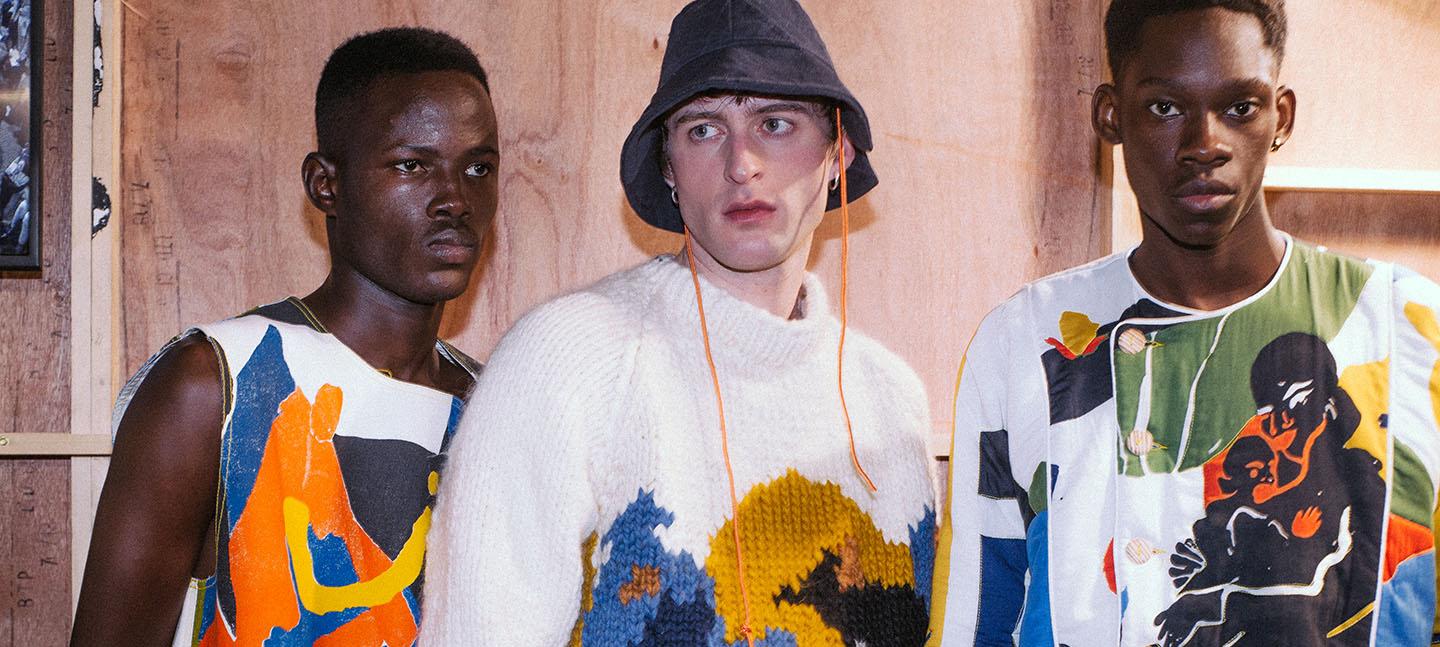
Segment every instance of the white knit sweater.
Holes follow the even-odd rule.
[[[691,275],[675,258],[666,255],[540,307],[520,320],[495,349],[451,448],[430,540],[421,645],[621,645],[668,641],[672,644],[729,644],[738,639],[745,609],[736,584],[732,515],[714,394],[705,359]],[[804,317],[787,321],[744,302],[702,280],[705,307],[729,432],[752,622],[756,638],[844,638],[846,643],[905,644],[923,633],[933,559],[934,497],[925,442],[929,413],[922,384],[904,362],[872,340],[851,331],[846,340],[845,387],[859,458],[879,490],[868,492],[852,464],[835,380],[839,327],[819,282],[811,275],[805,281]]]

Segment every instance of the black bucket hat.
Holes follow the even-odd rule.
[[[871,131],[863,108],[839,78],[825,46],[809,17],[795,0],[696,0],[684,8],[672,22],[657,90],[622,146],[621,181],[631,206],[644,221],[660,229],[683,232],[683,221],[661,172],[661,118],[694,96],[713,91],[775,96],[825,98],[839,103],[842,124],[856,151],[846,173],[850,201],[859,198],[879,183],[866,154],[872,147]],[[840,195],[832,190],[828,198],[826,211],[840,207]]]

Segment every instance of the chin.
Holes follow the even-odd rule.
[[[721,251],[712,255],[721,265],[733,271],[740,272],[754,272],[768,270],[778,266],[785,262],[789,257],[785,250],[766,245],[753,245]]]
[[[1236,220],[1232,213],[1219,213],[1202,215],[1189,214],[1170,216],[1165,221],[1155,218],[1150,218],[1153,224],[1173,243],[1186,249],[1211,249],[1222,243],[1233,230]]]

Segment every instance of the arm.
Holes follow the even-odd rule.
[[[1027,568],[1024,525],[1020,505],[1026,505],[1023,487],[1014,480],[1005,448],[1009,440],[1005,415],[1007,371],[1010,355],[1004,333],[1012,303],[994,310],[978,328],[962,360],[955,393],[949,492],[938,540],[931,618],[931,645],[959,646],[982,645],[1011,645],[1025,593],[1025,579]]]
[[[590,308],[575,306],[585,295],[577,295],[543,307],[520,322],[497,347],[469,402],[444,472],[427,558],[425,600],[420,645],[559,646],[568,640],[581,608],[582,546],[596,525],[596,507],[588,473],[589,445],[615,433],[610,412],[619,406],[626,343],[612,334],[624,324],[608,324]]]
[[[97,511],[71,642],[72,646],[93,645],[171,645],[190,576],[202,560],[205,538],[214,518],[222,420],[222,389],[216,352],[202,335],[183,339],[165,351],[142,381],[117,428],[113,453]],[[204,562],[212,568],[211,555]]]

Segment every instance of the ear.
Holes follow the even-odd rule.
[[[674,173],[669,157],[666,155],[662,162],[661,169],[662,178],[669,187],[674,189],[676,184],[675,182]]]
[[[1094,93],[1092,104],[1092,127],[1097,135],[1103,140],[1113,145],[1118,145],[1122,144],[1120,121],[1118,110],[1118,99],[1116,89],[1112,84],[1106,83],[1097,87]]]
[[[308,199],[318,209],[330,217],[335,216],[336,192],[338,181],[337,167],[334,162],[317,152],[312,152],[307,155],[302,163],[302,179]]]
[[[1289,139],[1293,130],[1296,115],[1297,103],[1295,92],[1287,86],[1281,86],[1278,91],[1276,99],[1277,120],[1275,133],[1273,141],[1275,146],[1283,146]]]

